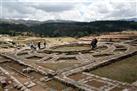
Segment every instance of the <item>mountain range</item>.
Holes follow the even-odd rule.
[[[20,20],[4,19],[0,19],[0,34],[6,34],[14,36],[22,35],[29,36],[36,36],[53,37],[60,37],[64,36],[75,37],[80,37],[89,35],[94,34],[98,34],[110,32],[117,32],[129,30],[136,30],[137,32],[137,18],[132,18],[134,19],[114,20],[109,20],[86,22],[71,21],[65,20],[52,20],[44,21],[26,20]]]
[[[65,20],[53,20],[41,21],[33,20],[29,20],[17,19],[19,20],[11,19],[0,19],[0,22],[10,23],[17,24],[21,24],[29,26],[37,25],[45,23],[74,23],[79,21]],[[120,20],[128,21],[132,21],[137,22],[137,18],[130,18],[128,19],[122,19]],[[93,22],[94,22],[94,21],[93,20]]]

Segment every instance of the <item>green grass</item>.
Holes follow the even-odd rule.
[[[90,73],[105,77],[116,80],[120,81],[125,82],[131,83],[137,80],[137,55],[134,55],[134,56],[124,59],[115,63],[110,64],[110,65],[99,68],[90,72]]]

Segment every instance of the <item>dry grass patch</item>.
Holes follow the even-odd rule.
[[[137,80],[137,55],[134,55],[134,56],[127,58],[126,58],[122,60],[111,64],[107,66],[101,67],[95,70],[91,71],[92,74],[94,74],[105,77],[116,80],[120,80],[119,81],[131,83]]]
[[[64,62],[61,62],[57,63],[36,63],[39,65],[45,68],[47,68],[55,71],[59,70],[70,67],[74,66],[74,65],[79,63],[74,63]]]
[[[88,81],[86,84],[97,88],[101,88],[103,86],[108,85],[106,83],[95,80],[90,80],[92,81]]]
[[[70,46],[64,46],[53,49],[56,51],[76,51],[89,50],[91,49],[90,46],[78,45],[74,45]]]
[[[62,83],[57,80],[51,80],[47,82],[46,81],[47,86],[52,89],[56,91],[79,91],[77,88],[73,88]],[[65,89],[66,89],[67,90],[65,90]]]
[[[78,73],[68,76],[69,78],[77,81],[81,80],[89,76],[86,75],[81,73]]]

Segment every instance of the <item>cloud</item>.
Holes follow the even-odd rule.
[[[112,19],[118,19],[129,18],[136,17],[137,19],[137,13],[136,6],[137,8],[137,3],[133,2],[128,2],[124,3],[122,2],[116,3],[118,2],[114,2],[110,3],[110,5],[112,8],[108,14],[103,17],[105,18],[109,17],[110,19],[112,16]]]
[[[36,5],[37,4],[30,5],[33,7],[37,9],[44,10],[42,11],[49,12],[61,12],[70,10],[74,8],[74,4],[72,3],[63,3],[59,2],[57,3],[53,3],[49,2],[51,3],[40,3]]]
[[[0,18],[5,18],[24,19],[31,19],[43,21],[53,19],[51,20],[58,19],[68,20],[85,21],[101,20],[114,19],[120,19],[129,18],[133,18],[137,17],[137,1],[135,0],[130,1],[128,0],[80,0],[58,0],[36,0],[3,0],[2,4],[1,11]]]
[[[100,1],[94,2],[88,6],[87,7],[87,8],[84,13],[85,16],[83,17],[88,17],[88,21],[89,19],[92,20],[107,20],[111,19],[109,20],[114,19],[112,20],[119,19],[129,18],[136,17],[137,19],[137,10],[136,12],[137,8],[136,10],[137,4],[137,2],[115,2],[104,0],[106,1]]]

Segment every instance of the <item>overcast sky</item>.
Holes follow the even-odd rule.
[[[49,20],[53,20],[57,19],[62,20],[66,20],[85,21],[104,20],[110,20],[132,18],[137,18],[137,0],[0,0],[0,18],[15,19],[38,20],[42,21]]]

